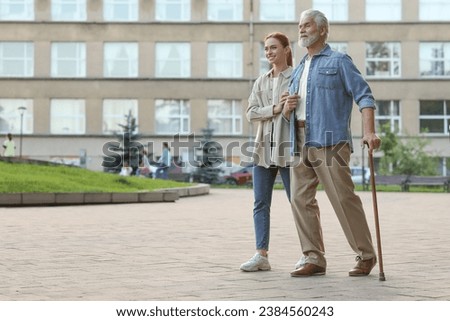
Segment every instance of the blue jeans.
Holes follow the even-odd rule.
[[[159,178],[167,180],[168,179],[168,175],[169,167],[167,166],[162,166],[157,169],[155,174],[155,178]]]
[[[268,250],[269,246],[270,230],[270,209],[271,205],[273,188],[277,173],[279,170],[288,199],[290,202],[290,169],[287,167],[275,167],[266,168],[262,166],[255,166],[253,170],[254,207],[253,214],[256,242],[256,249]]]

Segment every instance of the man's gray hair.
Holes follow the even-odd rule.
[[[327,18],[324,13],[318,10],[311,9],[307,9],[309,10],[306,10],[301,13],[300,20],[301,20],[307,17],[312,17],[316,23],[319,28],[325,28],[326,32],[326,38],[328,38],[329,32],[329,23]]]

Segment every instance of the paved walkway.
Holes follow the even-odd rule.
[[[319,191],[318,198],[321,207],[328,266],[326,276],[307,278],[291,278],[289,274],[301,254],[289,205],[283,191],[275,191],[273,201],[271,246],[270,259],[273,269],[267,272],[247,273],[239,271],[239,265],[253,255],[252,191],[244,189],[211,189],[210,195],[184,198],[172,203],[130,204],[48,207],[0,208],[0,300],[240,300],[398,300],[450,300],[450,194],[378,193],[384,265],[386,282],[378,281],[378,266],[369,277],[349,278],[347,272],[354,264],[354,255],[348,246],[325,194]],[[360,192],[362,198],[375,241],[374,222],[370,192]]]

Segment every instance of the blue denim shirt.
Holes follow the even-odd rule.
[[[348,55],[333,50],[327,45],[320,53],[312,57],[307,83],[305,141],[305,145],[319,147],[332,146],[342,142],[348,142],[352,148],[352,138],[350,125],[353,101],[359,106],[360,111],[364,108],[375,108],[375,101],[369,86]],[[294,70],[289,87],[289,94],[299,93],[299,82],[305,65],[306,55]],[[295,138],[293,122],[294,113],[291,113],[291,140]],[[298,147],[295,142],[293,147]]]

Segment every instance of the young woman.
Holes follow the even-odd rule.
[[[266,36],[264,40],[265,55],[272,68],[269,72],[262,75],[256,80],[249,98],[246,114],[248,121],[258,124],[255,144],[253,177],[254,195],[254,206],[253,213],[256,242],[256,253],[251,259],[240,266],[241,270],[249,272],[271,270],[268,258],[270,227],[270,211],[273,187],[276,177],[279,171],[289,200],[290,196],[289,163],[290,158],[289,141],[289,122],[281,114],[287,94],[288,84],[291,76],[293,63],[292,53],[288,37],[282,33],[276,32]]]

